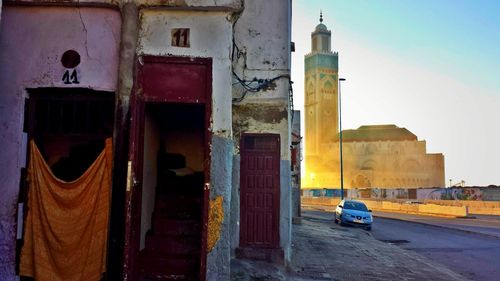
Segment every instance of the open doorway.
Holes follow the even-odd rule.
[[[142,184],[140,246],[141,274],[143,280],[198,280],[203,253],[202,246],[204,195],[206,147],[205,132],[205,106],[201,104],[146,103],[144,110],[143,171]]]

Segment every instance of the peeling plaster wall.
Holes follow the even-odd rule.
[[[67,1],[59,1],[65,5],[72,4],[76,4],[81,6],[86,4],[101,5],[106,5],[123,6],[129,3],[133,3],[139,6],[148,6],[167,7],[184,8],[188,9],[193,8],[197,9],[214,10],[218,9],[233,10],[240,9],[242,5],[242,0],[134,0],[71,0]],[[57,1],[51,0],[18,0],[15,2],[24,3],[43,3],[52,4],[57,3]]]
[[[273,80],[270,86],[257,92],[245,92],[244,88],[233,78],[233,96],[236,100],[233,104],[233,131],[235,150],[239,154],[239,140],[241,133],[247,132],[254,133],[280,133],[281,145],[280,186],[280,245],[285,253],[285,263],[290,261],[291,247],[291,204],[290,141],[291,123],[289,98],[290,78],[290,45],[291,1],[275,1],[255,0],[245,2],[244,10],[236,22],[234,28],[234,37],[235,47],[233,63],[233,70],[242,80],[262,79]],[[237,215],[237,218],[231,217],[231,245],[233,249],[239,246],[239,192],[240,184],[239,179],[233,179],[233,200],[238,200],[232,204],[232,216]],[[239,156],[235,155],[233,162],[233,177],[238,176],[240,168]],[[254,87],[258,83],[253,83]]]
[[[0,162],[0,186],[2,194],[0,198],[0,256],[0,275],[6,279],[14,278],[16,226],[16,217],[21,165],[25,158],[22,130],[24,115],[24,99],[26,95],[26,88],[49,87],[79,87],[110,91],[115,91],[117,83],[118,55],[121,21],[119,11],[101,8],[19,7],[3,7],[0,29],[0,90],[0,131],[0,158],[9,160]],[[62,54],[69,49],[77,50],[81,57],[81,63],[76,68],[80,84],[65,85],[62,80],[65,70],[60,61]]]
[[[288,129],[290,125],[289,122],[289,118],[288,105],[280,102],[274,103],[258,103],[236,104],[233,105],[233,125],[235,145],[239,154],[239,145],[241,133],[245,132],[260,133],[275,133],[280,134],[281,142],[280,150],[282,159],[289,159],[290,155]]]
[[[211,155],[211,182],[210,199],[212,200],[221,195],[223,199],[222,205],[224,215],[219,238],[212,251],[208,253],[207,260],[207,267],[206,280],[230,280],[230,223],[232,214],[231,209],[231,196],[232,167],[233,145],[231,140],[223,137],[214,136],[212,140]]]
[[[135,1],[138,5],[163,6],[169,6],[188,7],[207,8],[211,7],[220,9],[220,8],[224,7],[233,9],[237,9],[241,7],[241,0],[139,0]]]

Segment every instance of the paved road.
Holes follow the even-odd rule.
[[[480,234],[469,233],[463,231],[420,224],[404,221],[390,219],[376,218],[375,224],[372,233],[375,238],[382,241],[393,241],[393,243],[403,248],[415,251],[420,254],[446,266],[454,271],[459,273],[468,278],[474,280],[500,280],[500,238],[496,238]],[[468,231],[473,231],[473,227],[469,227]]]
[[[372,232],[374,238],[416,252],[425,257],[454,271],[471,280],[500,280],[500,237],[494,237],[500,227],[495,224],[489,225],[490,220],[496,221],[494,217],[481,218],[483,221],[474,221],[470,219],[445,219],[410,215],[386,214],[374,213],[378,215],[385,215],[391,217],[392,219],[376,217]],[[326,218],[331,218],[331,212],[310,211],[316,215]],[[397,218],[415,220],[420,223],[393,219]],[[432,224],[440,224],[446,228],[423,224],[427,223]]]
[[[440,226],[472,232],[480,233],[495,237],[500,238],[500,216],[496,216],[476,215],[472,218],[447,218],[428,216],[414,215],[410,214],[394,213],[374,211],[373,214],[377,217],[391,218],[403,220]]]

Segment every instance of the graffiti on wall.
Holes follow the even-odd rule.
[[[417,198],[420,199],[445,200],[483,200],[482,192],[480,188],[446,188],[442,189],[417,189]]]
[[[394,189],[370,188],[356,189],[348,189],[344,190],[345,197],[349,198],[392,199],[410,199],[423,200],[427,199],[436,200],[496,200],[491,198],[500,198],[500,188],[490,191],[490,189],[486,189],[484,190],[478,187],[462,188],[464,187],[456,188],[434,188],[406,189],[402,188]],[[303,196],[308,197],[340,197],[340,189],[328,189],[313,189],[303,190]]]

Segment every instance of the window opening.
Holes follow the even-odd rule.
[[[29,120],[29,130],[30,138],[34,139],[42,154],[55,175],[62,180],[69,181],[75,180],[85,172],[104,148],[104,140],[112,136],[114,117],[114,97],[112,93],[87,89],[66,89],[45,88],[41,89],[30,89],[29,110],[33,120]]]

